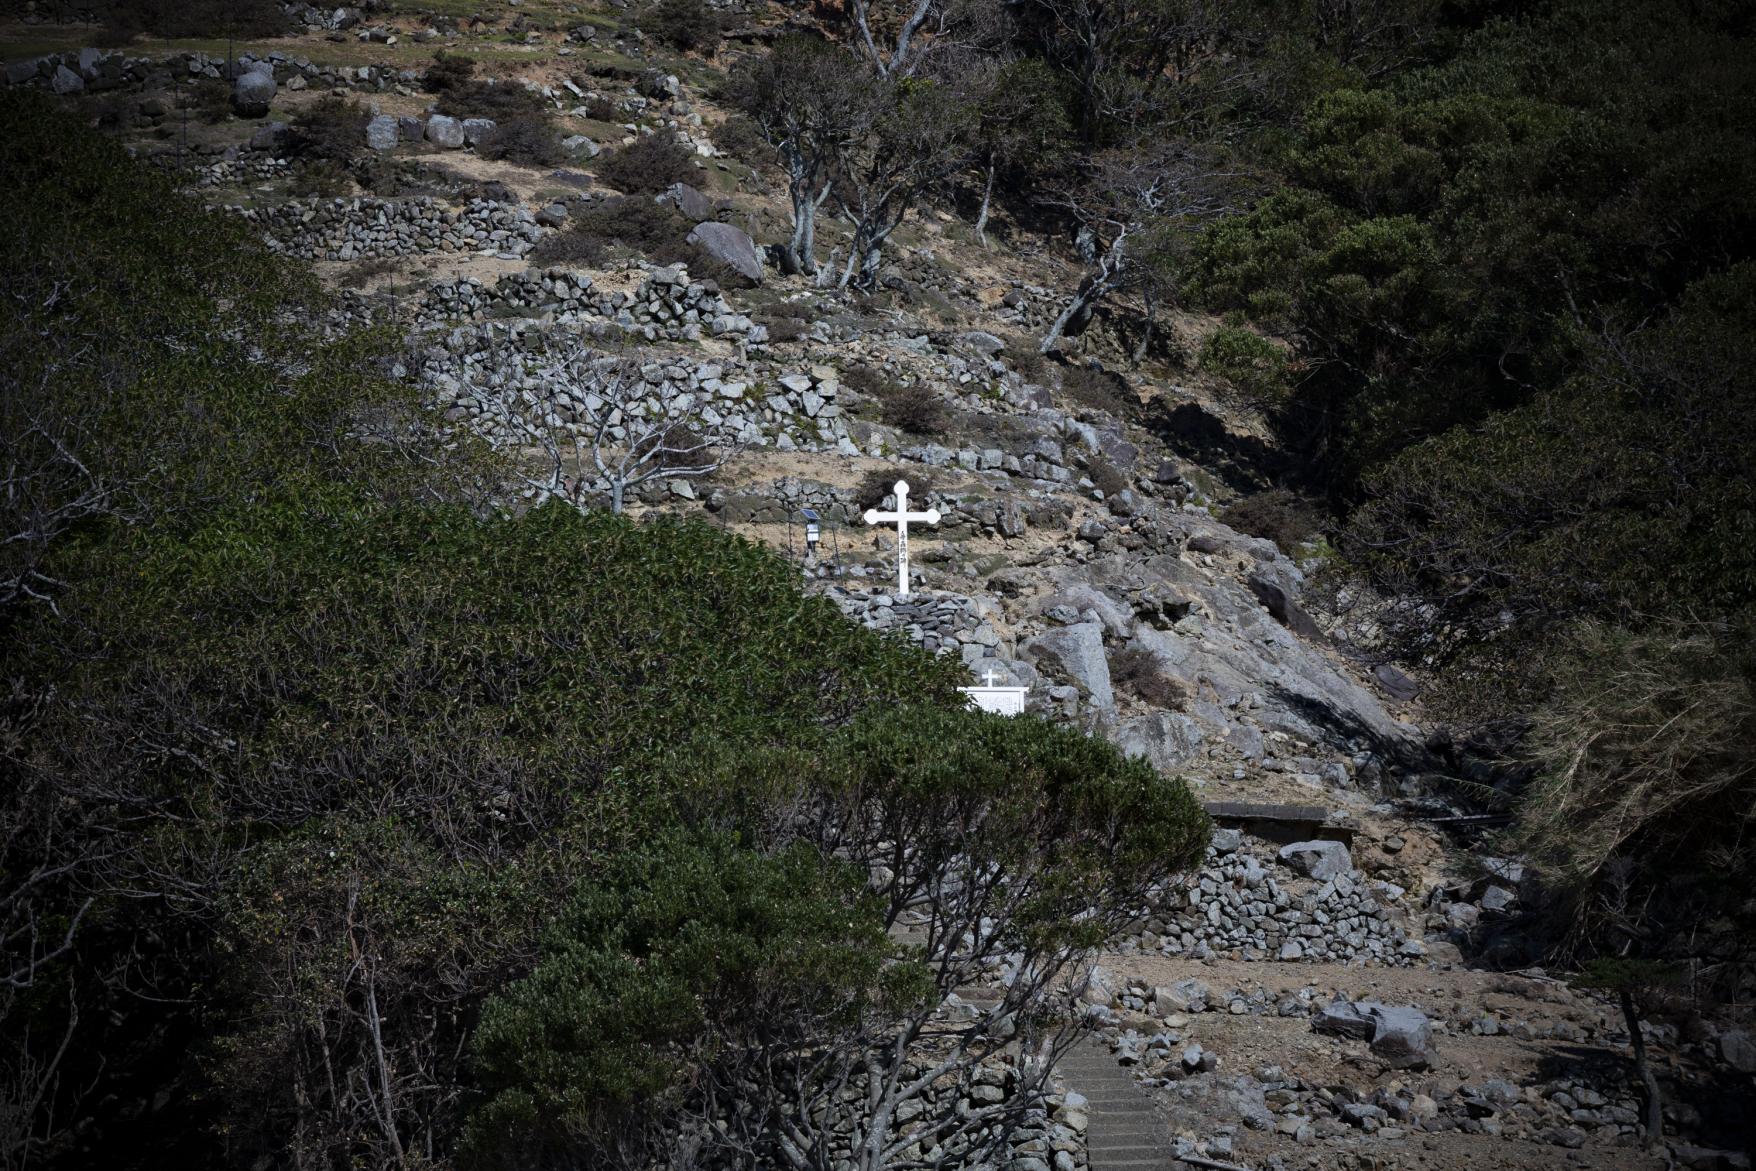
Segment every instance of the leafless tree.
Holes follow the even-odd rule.
[[[1064,335],[1078,334],[1088,325],[1097,304],[1106,297],[1145,280],[1155,267],[1168,263],[1183,238],[1206,222],[1237,209],[1242,198],[1244,175],[1218,168],[1207,153],[1185,143],[1167,142],[1138,148],[1118,149],[1095,155],[1076,182],[1049,194],[1044,202],[1067,213],[1079,227],[1079,249],[1090,268],[1039,344],[1040,352],[1051,352]]]
[[[712,474],[739,448],[736,438],[713,433],[704,420],[699,397],[682,391],[655,390],[643,380],[639,367],[630,361],[592,348],[581,337],[561,340],[535,364],[534,373],[544,388],[539,398],[540,419],[532,420],[545,460],[541,473],[523,478],[545,496],[557,496],[583,509],[593,493],[607,493],[612,512],[623,513],[629,493],[655,478],[690,479]]]

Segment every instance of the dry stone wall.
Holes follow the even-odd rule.
[[[426,254],[467,252],[516,259],[523,257],[549,229],[537,223],[533,213],[519,205],[475,198],[459,209],[433,198],[390,199],[362,197],[291,201],[272,208],[235,208],[231,210],[260,227],[270,248],[307,260],[346,260]]]
[[[1245,843],[1237,831],[1221,830],[1209,848],[1203,867],[1182,885],[1165,889],[1143,916],[1138,930],[1124,942],[1124,950],[1203,958],[1221,952],[1245,959],[1291,962],[1348,962],[1401,966],[1424,961],[1426,946],[1408,933],[1401,904],[1407,892],[1391,883],[1370,880],[1347,864],[1346,871],[1320,880],[1303,876],[1258,842]]]

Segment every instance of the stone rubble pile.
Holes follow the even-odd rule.
[[[587,389],[554,387],[536,372],[557,346],[569,340],[569,329],[518,322],[486,322],[426,331],[417,346],[417,368],[433,402],[453,419],[465,421],[494,443],[526,445],[549,429],[588,431],[602,403]],[[839,413],[833,410],[834,382],[803,374],[782,375],[773,386],[748,380],[748,370],[685,356],[649,353],[639,372],[647,409],[686,412],[698,433],[735,445],[793,450],[805,447],[833,449],[846,438]],[[681,479],[672,487],[679,498],[694,499],[694,487]],[[596,332],[578,331],[589,343],[616,327],[601,322]]]
[[[422,306],[422,316],[436,320],[473,320],[488,316],[521,316],[566,325],[604,319],[647,341],[698,341],[705,335],[756,344],[766,341],[766,328],[756,324],[730,304],[713,281],[692,281],[684,267],[650,267],[635,291],[597,292],[590,275],[557,267],[505,275],[492,285],[468,276],[430,286]],[[805,411],[815,418],[823,410],[830,419],[840,412],[831,402],[818,401],[818,412]],[[834,396],[830,394],[815,393],[821,401]],[[802,400],[794,407],[805,410]]]
[[[1217,953],[1234,953],[1246,960],[1365,963],[1404,966],[1421,961],[1427,951],[1421,940],[1409,937],[1402,913],[1394,907],[1406,893],[1392,883],[1370,880],[1353,869],[1320,880],[1302,877],[1277,857],[1244,849],[1237,831],[1221,830],[1208,850],[1206,863],[1184,886],[1164,890],[1145,914],[1139,931],[1126,941],[1128,949],[1201,958]]]
[[[225,80],[228,67],[227,57],[199,51],[139,57],[89,47],[6,63],[4,78],[7,85],[45,88],[59,95],[96,92],[192,77]],[[414,70],[396,70],[377,65],[341,66],[314,63],[305,57],[276,50],[259,56],[240,52],[230,66],[236,74],[260,70],[271,72],[278,86],[295,91],[309,87],[358,89],[379,92],[418,84],[420,73]]]
[[[990,599],[934,591],[898,598],[889,593],[855,592],[840,586],[831,586],[826,592],[846,616],[866,627],[880,632],[899,631],[926,650],[939,655],[960,655],[966,663],[976,663],[988,658],[1003,657],[1009,649],[998,607]]]
[[[186,172],[188,184],[195,188],[238,185],[283,180],[290,174],[291,165],[283,160],[244,151],[232,151],[213,162],[196,166]],[[170,157],[160,154],[159,159]]]
[[[234,208],[229,209],[258,225],[271,249],[309,260],[342,260],[386,258],[427,253],[477,253],[512,259],[522,258],[549,229],[537,223],[532,213],[519,205],[475,198],[459,209],[431,197],[400,199],[362,197],[291,201],[273,208]]]

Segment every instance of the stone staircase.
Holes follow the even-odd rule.
[[[1087,1098],[1089,1126],[1087,1132],[1090,1171],[1163,1171],[1180,1166],[1172,1158],[1166,1125],[1128,1071],[1117,1064],[1101,1037],[1088,1036],[1067,1054],[1058,1065],[1065,1086]]]

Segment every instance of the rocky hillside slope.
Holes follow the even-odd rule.
[[[1527,899],[1516,863],[1471,853],[1407,811],[1446,763],[1429,747],[1413,681],[1343,655],[1303,593],[1322,549],[1284,549],[1218,521],[1233,468],[1203,466],[1178,419],[1198,418],[1236,449],[1254,444],[1247,413],[1223,408],[1201,373],[1167,361],[1134,369],[1102,334],[1046,362],[1033,345],[1078,276],[1062,246],[1008,225],[984,248],[949,211],[919,211],[896,236],[875,295],[853,294],[780,274],[764,250],[785,230],[785,203],[773,177],[727,146],[710,63],[666,56],[601,13],[589,21],[531,3],[473,22],[380,11],[311,12],[304,36],[243,49],[232,64],[206,48],[7,55],[7,83],[46,89],[115,122],[141,158],[178,168],[208,201],[252,220],[273,247],[306,260],[342,293],[334,325],[391,324],[403,342],[404,370],[454,422],[520,454],[533,470],[525,500],[580,490],[581,467],[555,464],[597,409],[590,388],[557,386],[555,364],[581,345],[616,354],[637,369],[631,410],[681,410],[729,456],[710,476],[662,476],[641,486],[633,508],[698,515],[778,549],[851,617],[967,663],[973,676],[1028,686],[1030,708],[1078,724],[1191,781],[1222,824],[1205,869],[1156,899],[1093,975],[1084,997],[1114,1061],[1152,1095],[1166,1152],[1253,1166],[1438,1167],[1658,1166],[1638,1148],[1622,1021],[1610,1006],[1530,969],[1510,976],[1479,969]],[[593,160],[653,134],[692,151],[694,178],[659,193],[677,233],[656,257],[613,248],[587,260],[543,262],[544,245],[616,205]],[[436,47],[479,52],[502,80],[531,87],[567,132],[568,163],[542,168],[486,157],[492,126],[431,112],[419,72]],[[1746,1034],[1653,1026],[1672,1091],[1673,1157],[1691,1166],[1743,1166],[1706,1084],[1729,1071],[1747,1089],[1756,1054]],[[355,174],[339,192],[313,194],[284,124],[332,91],[368,105]],[[895,532],[860,520],[900,477],[943,519],[911,531],[915,571],[907,597],[894,593]],[[178,105],[194,78],[249,91],[239,108],[262,116],[190,122]],[[1335,999],[1410,1010],[1388,1031]],[[79,29],[30,25],[39,47]],[[805,549],[807,509],[821,519],[821,545]],[[1184,319],[1176,327],[1192,340],[1214,324]]]

